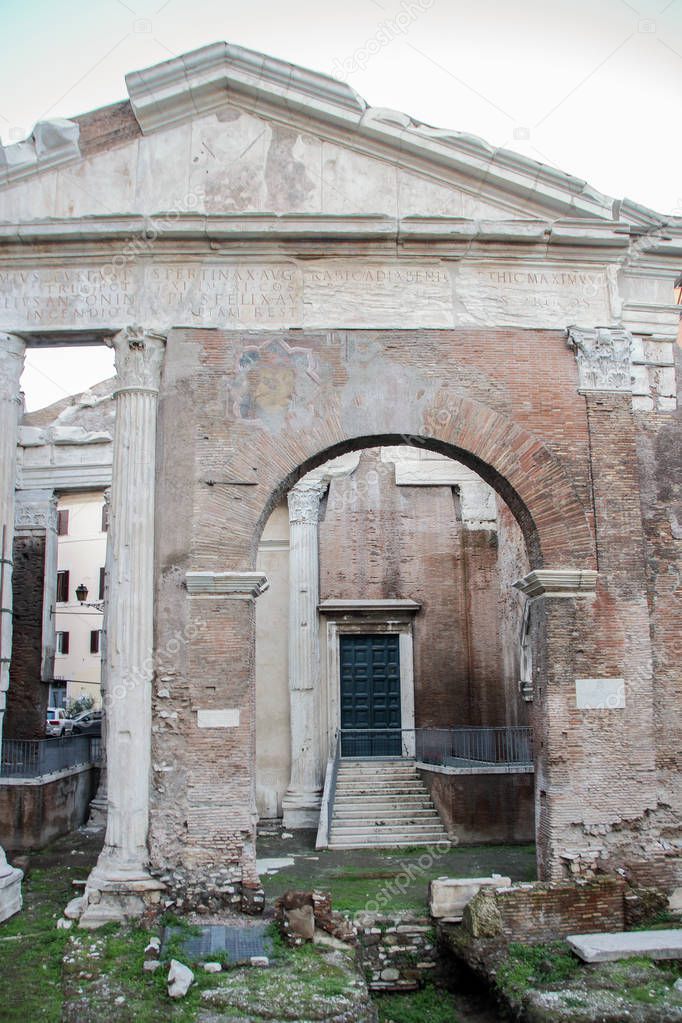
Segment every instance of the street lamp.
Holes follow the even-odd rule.
[[[93,608],[101,612],[103,609],[104,601],[100,600],[92,602],[87,602],[87,598],[89,590],[85,584],[81,583],[76,589],[76,597],[81,605],[89,608]]]

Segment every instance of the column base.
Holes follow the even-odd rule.
[[[104,798],[95,797],[90,804],[88,821],[86,825],[87,829],[95,831],[106,828],[107,820],[108,804],[106,794]]]
[[[22,901],[21,882],[24,876],[22,871],[5,863],[3,867],[3,871],[0,875],[0,922],[7,920],[22,909]]]
[[[307,790],[290,788],[282,799],[283,817],[283,824],[286,829],[295,830],[310,829],[314,830],[318,828],[322,794],[321,789]]]
[[[89,876],[80,908],[79,926],[86,929],[95,929],[112,922],[122,922],[140,917],[148,910],[158,905],[166,886],[147,872],[146,868],[140,865],[119,865],[104,854]]]

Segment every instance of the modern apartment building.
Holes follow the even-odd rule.
[[[102,612],[100,603],[104,597],[104,571],[107,536],[106,508],[102,491],[69,494],[58,498],[58,560],[57,589],[55,598],[56,636],[54,670],[51,698],[57,706],[63,706],[82,696],[91,696],[96,706],[100,706]],[[83,596],[82,586],[87,587],[87,594]]]

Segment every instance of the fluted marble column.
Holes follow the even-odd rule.
[[[153,575],[156,421],[159,384],[166,336],[136,327],[123,330],[112,339],[118,376],[109,533],[107,630],[105,674],[106,683],[107,783],[108,809],[105,845],[86,888],[82,926],[96,927],[109,921],[140,914],[162,886],[148,875],[148,826],[151,761],[151,686],[153,670]]]
[[[317,828],[323,783],[320,744],[319,698],[320,680],[318,523],[320,500],[327,486],[319,482],[299,482],[288,494],[290,526],[289,584],[289,684],[291,729],[291,768],[290,783],[283,800],[283,815],[285,828]]]
[[[19,417],[21,412],[20,379],[24,364],[25,342],[15,335],[0,332],[0,556],[2,560],[0,570],[0,749],[9,678],[12,641],[12,559],[14,528],[17,447]],[[22,872],[8,865],[2,847],[0,847],[0,922],[21,910],[21,886]]]

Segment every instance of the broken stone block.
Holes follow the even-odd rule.
[[[157,959],[146,959],[143,963],[143,971],[153,973],[161,967],[161,962]]]
[[[78,920],[82,914],[85,904],[85,900],[84,896],[79,896],[69,901],[69,902],[63,912],[64,913],[64,917],[70,920]]]
[[[204,972],[209,973],[218,973],[222,971],[222,967],[220,963],[216,962],[207,962],[203,964],[203,968]]]
[[[490,877],[464,878],[441,878],[433,880],[430,885],[429,899],[431,916],[438,919],[461,920],[465,905],[481,890],[486,887],[495,888],[508,887],[512,884],[510,878],[492,874]]]
[[[297,908],[293,908],[285,911],[285,920],[288,926],[289,931],[305,940],[312,940],[315,932],[315,920],[312,906],[302,906]]]
[[[159,937],[153,936],[149,941],[144,950],[144,956],[145,960],[157,960],[159,957],[161,942]]]
[[[178,961],[173,959],[171,962],[167,980],[168,982],[168,993],[171,998],[181,998],[186,995],[194,979],[194,974],[188,967]]]
[[[502,920],[499,908],[496,903],[493,890],[483,888],[465,905],[462,916],[462,926],[475,938],[490,938],[498,936],[502,930]]]

